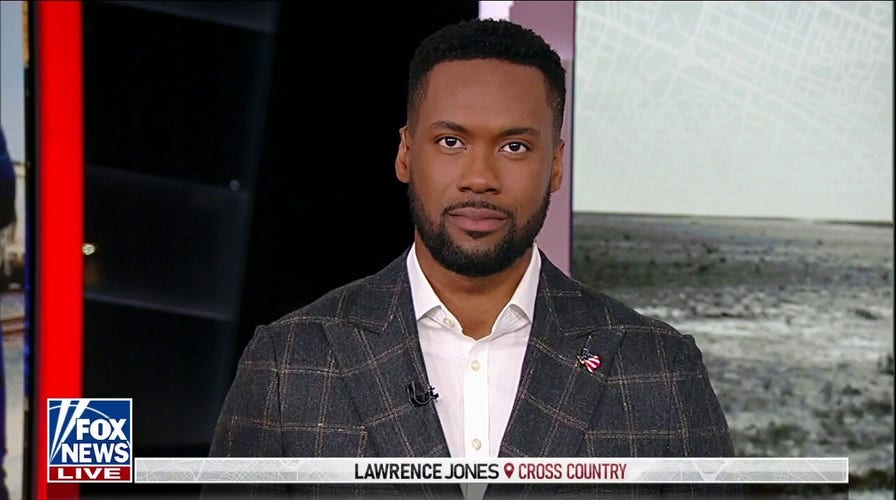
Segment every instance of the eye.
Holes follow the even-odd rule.
[[[462,148],[463,144],[459,138],[451,136],[447,136],[440,138],[436,143],[448,149],[455,149]]]
[[[511,142],[504,145],[500,150],[511,153],[522,153],[530,151],[530,148],[525,144],[521,142]]]

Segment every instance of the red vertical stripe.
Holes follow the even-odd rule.
[[[75,1],[40,1],[32,4],[36,9],[36,50],[35,65],[37,110],[36,131],[37,229],[36,234],[35,359],[36,388],[33,411],[36,415],[34,451],[36,455],[34,474],[36,499],[78,498],[80,492],[75,484],[47,484],[47,397],[81,397],[83,361],[83,206],[84,162],[82,26],[82,4]]]

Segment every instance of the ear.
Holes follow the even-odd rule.
[[[555,192],[559,190],[562,184],[563,172],[563,159],[565,151],[565,143],[562,139],[558,139],[558,143],[555,148],[553,154],[550,178],[550,188],[551,192]]]
[[[408,183],[410,179],[410,175],[408,159],[411,138],[408,130],[408,126],[406,125],[399,129],[400,141],[395,161],[395,170],[397,179],[404,183]]]

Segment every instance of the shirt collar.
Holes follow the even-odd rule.
[[[440,307],[446,309],[430,285],[422,270],[416,257],[415,247],[417,243],[413,243],[407,258],[407,267],[411,290],[412,298],[415,314],[415,320],[418,321],[434,309]]]
[[[406,261],[416,321],[418,321],[436,308],[441,308],[447,312],[448,310],[437,296],[423,272],[416,257],[415,242],[411,248]],[[533,243],[532,255],[528,266],[516,289],[507,304],[499,315],[499,320],[512,305],[525,315],[530,322],[534,316],[534,311],[541,265],[541,258],[537,245]]]

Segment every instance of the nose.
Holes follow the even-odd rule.
[[[486,152],[468,155],[467,160],[463,166],[458,179],[458,190],[465,193],[480,194],[487,194],[485,193],[498,194],[501,190],[501,182],[495,156]]]

